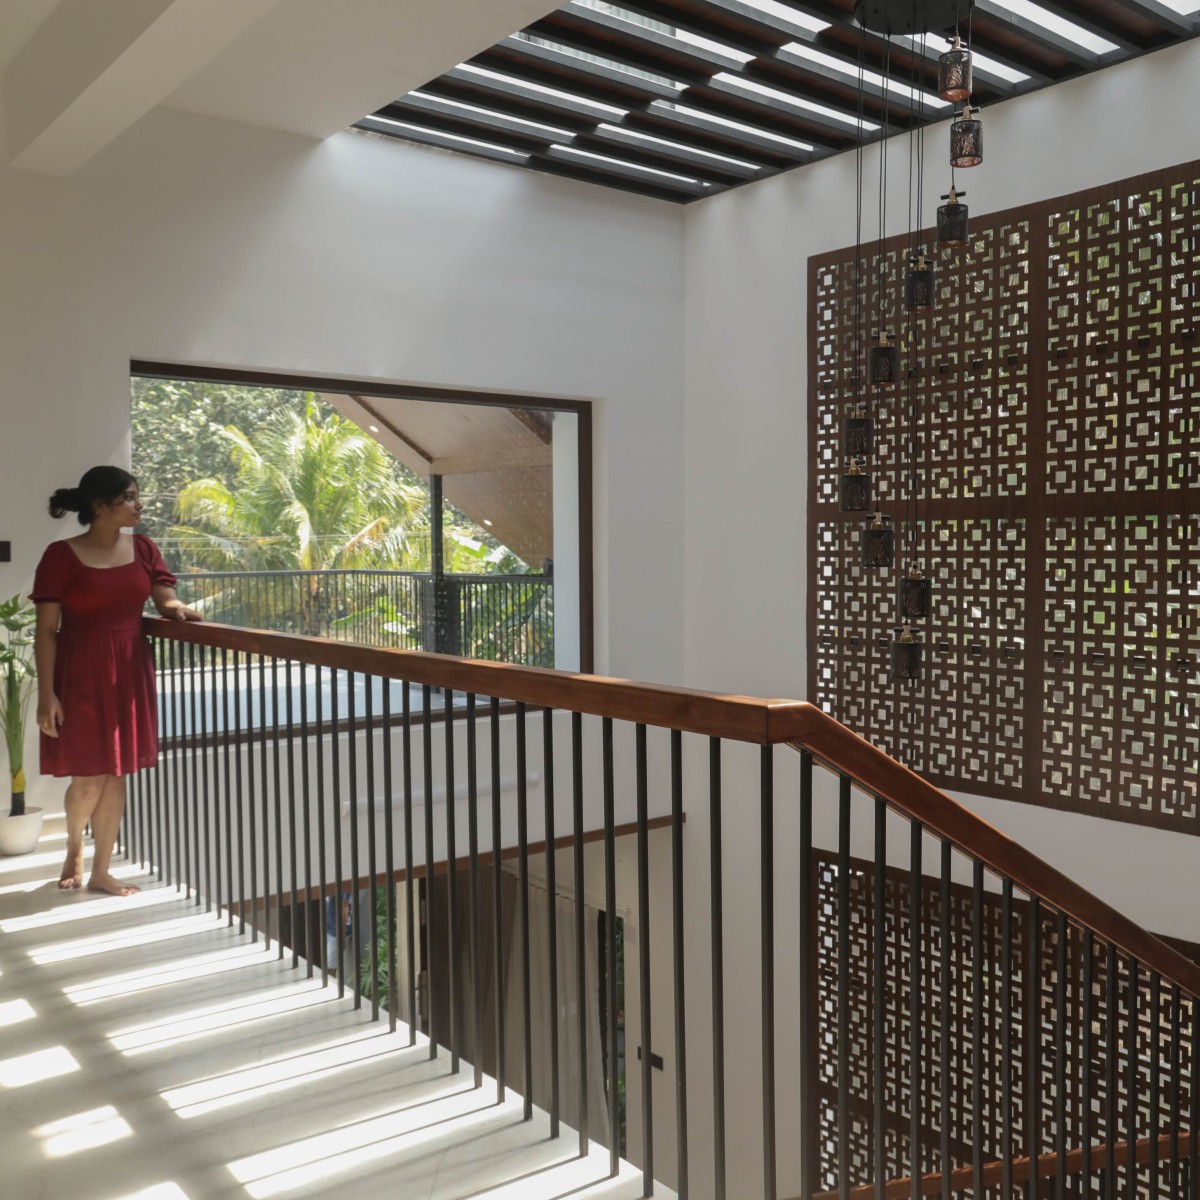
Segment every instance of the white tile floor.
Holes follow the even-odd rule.
[[[56,885],[65,842],[61,820],[48,820],[41,846],[29,857],[0,860],[0,1195],[6,1200],[208,1200],[248,1197],[427,1198],[431,1200],[550,1200],[557,1197],[604,1200],[641,1196],[641,1174],[626,1165],[618,1179],[607,1178],[608,1153],[597,1145],[582,1159],[572,1130],[551,1142],[545,1114],[524,1123],[519,1096],[497,1105],[494,1082],[473,1091],[470,1073],[450,1075],[447,1057],[430,1062],[426,1045],[409,1048],[404,1027],[396,1035],[312,979],[175,893],[137,876],[144,891],[132,899],[59,892]],[[118,862],[116,874],[134,877],[132,869]]]

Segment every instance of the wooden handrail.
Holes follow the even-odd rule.
[[[1190,1150],[1193,1133],[1160,1134],[1157,1139],[1144,1137],[1133,1144],[1136,1163],[1143,1166],[1150,1161],[1152,1147],[1156,1141],[1158,1162],[1168,1162],[1173,1141],[1179,1161],[1183,1161]],[[1065,1153],[1065,1170],[1068,1175],[1080,1174],[1087,1167],[1089,1175],[1105,1168],[1109,1151],[1108,1144],[1100,1144],[1086,1150],[1080,1146]],[[883,1188],[883,1200],[905,1200],[912,1195],[912,1181],[911,1177],[889,1180]],[[950,1174],[951,1191],[963,1191],[974,1187],[974,1169],[970,1166],[955,1168]],[[1037,1178],[1052,1178],[1058,1173],[1059,1155],[1055,1152],[1040,1155],[1036,1161]],[[988,1188],[1002,1184],[1004,1177],[1004,1162],[995,1159],[982,1167],[983,1184]],[[943,1173],[929,1173],[920,1178],[918,1195],[937,1196],[943,1192]],[[1012,1160],[1011,1181],[1014,1186],[1028,1182],[1031,1175],[1031,1160],[1027,1157]],[[868,1183],[849,1189],[849,1200],[878,1200],[876,1184]],[[1129,1161],[1129,1144],[1126,1140],[1112,1148],[1117,1167],[1124,1167]],[[841,1191],[833,1190],[814,1195],[811,1200],[841,1200]]]
[[[177,641],[218,647],[494,697],[538,707],[556,708],[687,732],[764,745],[785,743],[810,752],[830,769],[850,777],[865,791],[982,862],[985,866],[1126,953],[1190,995],[1200,997],[1200,967],[950,797],[809,703],[729,695],[414,651],[366,647],[329,639],[288,635],[210,623],[185,623],[145,618],[146,634]]]

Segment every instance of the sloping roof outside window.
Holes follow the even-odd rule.
[[[853,17],[854,0],[628,0],[618,5],[595,0],[572,0],[561,8],[358,122],[362,129],[684,203],[849,149],[860,143],[950,117],[954,107],[936,97],[937,60],[952,29],[918,38],[863,36]],[[961,33],[971,36],[975,57],[975,103],[984,106],[1192,38],[1200,32],[1200,0],[962,0]],[[865,83],[862,113],[858,111],[859,70]],[[919,98],[915,114],[909,93],[914,84]]]

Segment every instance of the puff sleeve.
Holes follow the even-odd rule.
[[[146,535],[136,535],[138,556],[148,574],[152,587],[163,586],[174,588],[177,584],[177,577],[170,572],[156,544]]]
[[[36,570],[34,584],[30,597],[31,601],[36,604],[45,602],[62,603],[68,565],[63,554],[65,548],[61,542],[53,542],[45,550]]]

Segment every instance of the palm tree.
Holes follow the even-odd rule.
[[[179,494],[180,524],[172,529],[173,536],[189,540],[191,561],[209,571],[282,571],[303,572],[355,568],[406,569],[415,565],[410,539],[414,527],[426,523],[428,498],[423,489],[399,479],[393,460],[379,444],[334,412],[320,413],[315,397],[307,397],[305,412],[281,411],[248,435],[232,425],[222,432],[230,442],[238,480],[233,488],[213,478],[190,482]],[[301,631],[313,635],[322,631],[321,582],[317,575],[304,576],[294,596]]]

